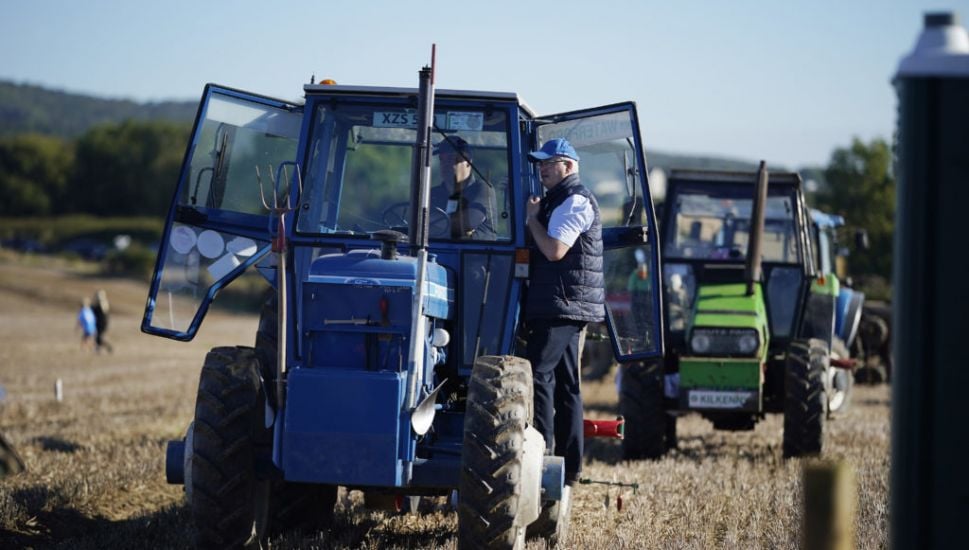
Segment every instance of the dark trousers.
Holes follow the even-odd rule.
[[[583,411],[581,394],[579,364],[579,334],[586,323],[566,320],[528,320],[528,338],[526,355],[532,366],[534,386],[534,426],[544,437],[548,447],[556,456],[564,456],[566,481],[575,482],[582,467],[583,443]]]

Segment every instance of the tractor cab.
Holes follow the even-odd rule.
[[[287,102],[214,85],[205,88],[161,245],[142,327],[145,332],[182,341],[194,337],[216,293],[253,267],[276,289],[263,310],[253,355],[258,383],[251,398],[263,425],[253,437],[258,463],[272,466],[239,473],[255,485],[273,480],[272,490],[316,487],[330,496],[337,485],[364,490],[369,495],[437,495],[459,489],[461,541],[487,536],[481,529],[512,529],[498,536],[521,536],[546,503],[562,499],[561,458],[544,456],[545,441],[530,425],[531,373],[526,360],[514,357],[531,254],[525,230],[525,201],[544,192],[527,154],[552,137],[568,138],[581,156],[580,177],[599,202],[603,232],[608,325],[618,360],[656,358],[663,352],[659,281],[647,292],[633,292],[628,280],[641,264],[659,273],[654,215],[635,104],[624,103],[539,118],[515,93],[440,90],[430,93],[417,89],[307,84],[303,101]],[[207,444],[197,427],[169,449],[170,480],[217,490],[221,480],[199,478],[189,459]],[[522,479],[502,476],[487,482],[499,488],[483,495],[468,475],[493,476],[504,459],[522,462]],[[237,350],[204,367],[198,403],[209,372],[241,362]],[[518,440],[507,456],[481,450]],[[197,408],[195,422],[213,423],[208,408]],[[505,421],[484,427],[482,413]],[[323,498],[324,513],[332,517],[332,502]],[[220,370],[211,380],[233,378]],[[492,514],[512,514],[511,523]],[[203,510],[195,523],[210,521]],[[513,398],[495,401],[493,392]]]
[[[686,345],[687,328],[692,324],[693,307],[702,284],[743,284],[750,240],[755,198],[753,175],[675,171],[670,176],[667,197],[667,217],[664,221],[663,246],[664,289],[667,300],[667,323],[670,337],[680,345]],[[770,323],[770,337],[775,340],[787,340],[799,328],[795,325],[798,303],[810,284],[814,266],[805,219],[805,211],[796,176],[784,174],[771,174],[764,209],[763,233],[761,239],[762,291],[769,295],[765,321]]]
[[[181,340],[192,339],[216,293],[253,265],[275,286],[275,263],[270,254],[272,240],[282,232],[291,244],[297,271],[305,277],[313,260],[327,254],[380,248],[372,236],[385,229],[407,234],[411,220],[413,158],[416,138],[416,90],[307,84],[304,102],[284,102],[209,84],[205,92],[166,229],[143,326],[147,332]],[[658,292],[636,294],[642,304],[631,303],[628,279],[639,263],[648,263],[650,274],[658,264],[653,215],[635,106],[630,103],[538,118],[515,93],[438,91],[432,132],[429,249],[452,276],[462,276],[455,294],[462,331],[451,354],[462,368],[470,368],[476,356],[511,350],[516,328],[514,321],[521,285],[528,276],[523,206],[529,196],[543,194],[536,171],[526,160],[526,153],[552,137],[568,137],[581,156],[581,179],[598,199],[602,216],[610,326],[617,355],[625,360],[659,356],[661,351]],[[452,166],[440,166],[440,150],[458,148],[466,153],[474,194],[453,199]],[[271,200],[287,202],[291,211],[280,228]],[[653,315],[636,321],[630,311],[651,308]],[[409,245],[401,238],[399,247],[405,256]]]

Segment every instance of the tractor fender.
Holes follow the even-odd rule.
[[[849,350],[858,333],[864,302],[864,293],[845,288],[841,288],[837,299],[836,314],[836,332]]]

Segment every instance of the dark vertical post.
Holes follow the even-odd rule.
[[[969,509],[969,349],[961,346],[969,334],[969,248],[967,242],[969,211],[969,37],[952,13],[925,15],[925,26],[912,53],[901,60],[895,82],[899,100],[896,152],[897,198],[893,279],[894,287],[893,307],[895,370],[893,377],[891,504],[891,541],[894,548],[937,548],[961,545]]]
[[[750,232],[745,269],[746,295],[753,295],[755,283],[761,281],[762,249],[762,238],[764,230],[768,182],[769,176],[765,161],[760,161],[751,215]]]

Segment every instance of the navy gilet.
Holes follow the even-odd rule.
[[[525,311],[525,319],[564,319],[591,322],[599,322],[605,319],[602,230],[598,204],[592,193],[580,183],[578,174],[571,174],[550,190],[542,200],[538,217],[543,227],[547,228],[553,211],[572,195],[577,194],[587,198],[592,206],[595,218],[590,229],[581,234],[562,259],[554,262],[548,260],[536,246],[532,245],[529,285]]]

